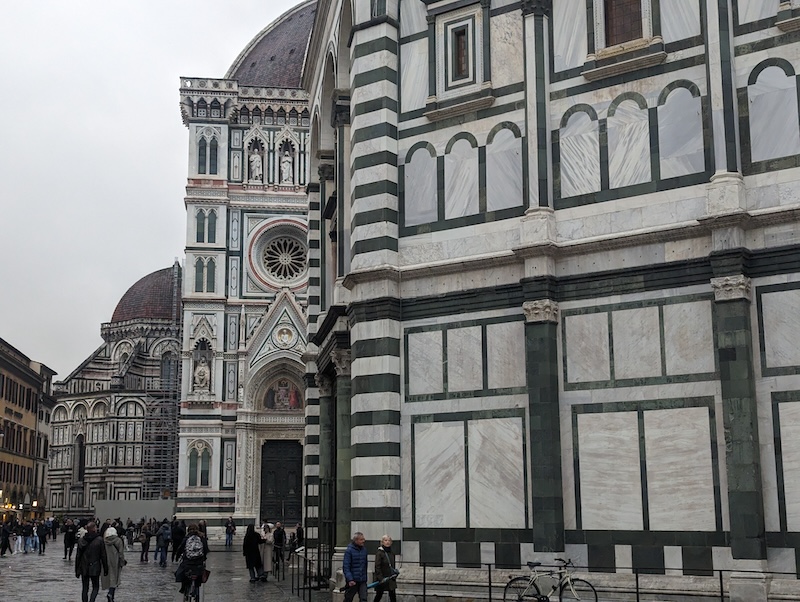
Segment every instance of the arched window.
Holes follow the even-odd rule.
[[[197,104],[197,116],[200,117],[207,117],[208,114],[207,109],[207,105],[206,101],[201,99]]]
[[[76,479],[76,481],[81,482],[84,480],[85,472],[85,444],[84,437],[81,433],[76,439],[75,446],[75,463],[74,468]]]
[[[209,486],[210,464],[210,452],[206,449],[204,449],[201,455],[200,478],[200,486]]]
[[[208,222],[208,243],[212,243],[212,244],[216,242],[216,226],[217,216],[216,211],[212,210],[208,212],[207,220]]]
[[[261,111],[259,107],[255,107],[252,112],[252,123],[257,124],[261,123],[261,115],[262,115]]]
[[[242,107],[239,114],[239,123],[245,124],[250,122],[250,112],[248,108],[246,107]]]
[[[176,354],[170,352],[162,354],[160,376],[162,389],[169,389],[177,387],[177,359]]]
[[[198,454],[197,450],[193,449],[189,455],[189,461],[188,484],[190,487],[197,486],[197,476]]]
[[[209,174],[216,175],[218,170],[218,144],[216,138],[212,138],[210,144],[209,170]]]
[[[204,210],[198,210],[196,216],[196,242],[201,243],[205,242],[205,226],[206,216]]]
[[[284,125],[286,122],[286,114],[285,110],[282,108],[278,110],[277,115],[277,124],[280,125]]]
[[[267,108],[265,115],[265,123],[268,125],[272,125],[274,122],[274,112],[271,108]]]
[[[215,259],[209,259],[206,266],[207,273],[206,274],[206,292],[212,293],[215,292]]]
[[[198,174],[206,174],[207,148],[207,143],[205,138],[201,137],[198,143],[198,169],[197,167]]]
[[[195,262],[195,283],[194,292],[203,292],[204,274],[204,263],[202,259],[198,258]]]
[[[218,118],[222,116],[221,107],[220,103],[216,99],[210,104],[211,113],[211,117]]]

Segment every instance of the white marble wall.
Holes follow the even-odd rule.
[[[636,102],[632,100],[627,100],[620,103],[616,108],[614,114],[608,117],[607,122],[609,157],[609,184],[611,188],[618,188],[650,181],[651,177],[649,127],[648,109],[640,109]]]
[[[466,527],[466,459],[464,443],[465,431],[463,422],[414,424],[415,484],[414,498],[415,510],[415,526],[443,528],[450,527]]]
[[[612,319],[615,379],[623,379],[660,376],[662,372],[661,363],[661,354],[659,316],[658,307],[647,307],[612,312]]]
[[[427,6],[420,0],[403,0],[400,4],[400,36],[405,37],[425,31],[428,29],[426,18],[427,16]]]
[[[523,20],[517,12],[515,11],[497,15],[491,18],[491,78],[493,89],[524,81],[524,56],[520,50],[523,45]]]
[[[408,350],[408,394],[413,395],[439,393],[443,391],[443,347],[442,334],[439,330],[431,332],[422,332],[409,334],[407,338]]]
[[[585,0],[561,0],[553,4],[553,29],[554,65],[555,71],[559,72],[582,66],[586,60],[588,49],[588,39],[586,15],[586,5]]]
[[[704,143],[702,113],[702,102],[700,97],[694,97],[687,88],[677,88],[670,93],[664,105],[658,108],[659,153],[660,159],[661,179],[667,179],[705,171]]]
[[[762,304],[764,331],[765,354],[766,366],[770,368],[793,366],[800,366],[800,347],[797,343],[800,338],[800,315],[797,310],[800,305],[800,289],[767,293],[762,295]]]
[[[449,329],[446,334],[447,342],[447,363],[448,391],[471,391],[483,389],[482,348],[482,335],[480,326],[472,326],[467,328]]]
[[[469,464],[469,528],[525,528],[525,492],[522,418],[502,418],[498,419],[470,420],[468,424]]]
[[[436,158],[431,156],[429,151],[424,148],[420,148],[414,152],[410,160],[405,166],[404,183],[405,225],[415,225],[437,221],[437,175]]]
[[[712,464],[709,410],[704,407],[644,411],[645,448],[647,473],[647,495],[650,525],[650,530],[669,531],[715,531],[716,525]]]
[[[583,315],[571,315],[563,318],[563,324],[566,334],[567,358],[567,373],[569,382],[574,383],[610,380],[610,357],[608,323],[608,316],[606,312]]]
[[[571,115],[565,127],[560,130],[560,143],[561,197],[565,198],[595,192],[601,190],[599,143],[599,123],[584,112],[578,112]]]
[[[582,414],[578,416],[578,436],[580,471],[580,496],[582,528],[589,530],[642,530],[643,520],[638,424],[637,412],[614,412],[612,413]]]
[[[738,20],[740,24],[748,23],[775,16],[777,16],[780,0],[738,0]]]
[[[522,154],[522,138],[516,138],[513,131],[509,129],[502,129],[496,133],[491,143],[486,147],[486,189],[487,211],[493,211],[523,205],[523,177]]]
[[[473,147],[468,140],[461,139],[455,142],[449,152],[445,157],[445,220],[477,214],[479,209],[478,180],[479,167],[478,160],[478,149]]]
[[[701,35],[700,2],[706,0],[669,0],[660,4],[662,37],[665,43],[677,41]]]
[[[400,87],[401,105],[400,109],[403,113],[424,108],[429,91],[428,76],[429,65],[428,60],[428,41],[424,39],[402,44],[401,49],[401,83]],[[417,5],[422,3],[416,0]]]
[[[797,84],[795,76],[787,76],[781,68],[773,66],[765,69],[760,73],[756,82],[748,88],[751,147],[751,155],[753,162],[800,154],[800,118],[798,114]]]
[[[663,306],[666,367],[667,375],[702,373],[710,373],[715,371],[711,301],[699,301],[690,303],[670,304]]]
[[[520,321],[487,324],[487,338],[488,388],[522,387],[526,385],[524,323]]]
[[[787,527],[789,531],[800,531],[800,403],[796,402],[779,403],[778,409],[780,422],[781,451],[783,466],[783,473],[784,491],[786,503],[786,511]]]

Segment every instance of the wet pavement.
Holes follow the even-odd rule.
[[[33,553],[8,555],[0,558],[0,589],[3,599],[18,602],[81,602],[81,581],[74,576],[74,563],[63,559],[63,548],[60,541],[49,543],[44,556]],[[240,549],[234,547],[233,551],[211,551],[206,566],[212,572],[208,582],[203,586],[205,602],[241,602],[262,601],[279,602],[300,602],[300,598],[291,593],[291,578],[288,570],[284,581],[276,581],[271,575],[267,582],[250,583],[247,569]],[[140,563],[138,545],[135,550],[126,554],[128,564],[123,570],[120,587],[116,591],[115,602],[162,602],[183,601],[183,596],[178,593],[179,585],[174,580],[174,572],[178,564],[169,562],[165,569],[152,562],[153,553],[151,548],[149,563]],[[96,602],[106,602],[106,592],[101,589]]]

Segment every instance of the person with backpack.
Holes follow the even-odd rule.
[[[103,539],[98,532],[96,524],[90,521],[86,526],[86,534],[78,540],[75,564],[75,576],[82,579],[82,602],[95,602],[99,591],[100,574],[108,575],[108,566],[106,548]],[[89,596],[89,587],[90,581],[92,586],[91,596]]]
[[[167,563],[167,551],[171,537],[171,528],[166,517],[163,521],[156,534],[156,549],[154,561],[158,561],[160,567],[166,567]]]
[[[181,583],[180,593],[184,593],[188,591],[191,586],[192,577],[197,577],[197,587],[200,587],[205,569],[205,562],[209,549],[207,539],[201,535],[197,524],[191,522],[187,529],[187,534],[180,546],[179,551],[179,558],[182,559],[175,573],[176,582]]]

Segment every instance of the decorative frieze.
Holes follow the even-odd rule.
[[[526,322],[531,323],[538,323],[547,322],[558,323],[559,319],[559,310],[558,303],[550,299],[544,299],[540,300],[523,302],[523,311],[525,315]]]
[[[742,299],[751,300],[751,279],[742,275],[736,276],[729,276],[711,279],[711,285],[715,295],[715,302],[728,301]]]

